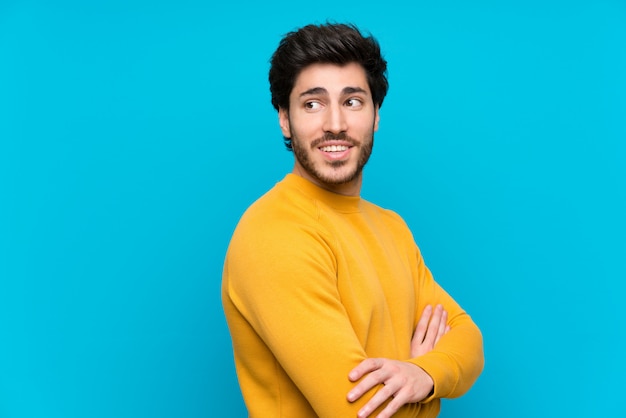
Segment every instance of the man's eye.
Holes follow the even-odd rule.
[[[359,107],[363,105],[363,101],[357,98],[351,98],[346,101],[346,105],[349,107]]]
[[[314,101],[309,101],[311,102],[306,102],[304,105],[305,109],[310,110],[318,110],[321,106],[322,105],[318,102]]]

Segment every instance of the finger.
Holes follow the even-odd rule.
[[[432,315],[432,305],[427,305],[424,309],[416,328],[411,342],[411,346],[413,347],[422,343],[426,334],[429,322]]]
[[[447,319],[448,315],[447,311],[443,310],[437,334],[437,336],[434,343],[436,345],[442,336],[445,335],[447,326]]]
[[[404,395],[404,391],[400,390],[394,394],[392,399],[379,415],[375,418],[388,418],[393,416],[404,404],[409,403],[408,398]]]
[[[350,371],[348,377],[350,381],[354,382],[358,380],[366,374],[378,369],[382,366],[382,359],[374,358],[368,358],[363,360],[360,364]]]
[[[383,387],[361,408],[357,414],[357,417],[364,418],[369,416],[381,405],[390,398],[392,398],[397,389],[392,383]],[[394,413],[400,406],[395,406]],[[386,411],[389,407],[389,404],[385,409]],[[378,416],[381,417],[380,413]]]
[[[389,378],[389,373],[386,373],[383,369],[378,369],[366,375],[353,389],[348,392],[347,396],[348,402],[354,402],[366,393],[376,386],[385,382],[385,380]],[[381,400],[376,407],[382,402]],[[371,399],[368,404],[372,402]],[[374,407],[372,410],[376,409]],[[384,390],[385,388],[380,389]]]
[[[429,344],[431,347],[434,346],[439,330],[441,322],[441,318],[443,313],[443,305],[438,304],[435,308],[427,330],[426,335],[424,339],[424,343]]]

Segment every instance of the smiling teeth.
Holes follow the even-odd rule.
[[[320,149],[325,152],[335,152],[344,151],[348,149],[348,147],[339,145],[341,146],[331,145],[333,146],[329,146],[321,147]]]

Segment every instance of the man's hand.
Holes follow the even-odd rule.
[[[434,313],[431,305],[427,305],[422,313],[411,342],[411,354],[413,358],[426,354],[432,350],[442,336],[446,334],[450,330],[450,326],[446,324],[448,315],[441,305],[437,305],[434,310]]]
[[[434,388],[434,383],[431,377],[421,368],[411,363],[383,358],[370,358],[363,361],[349,373],[349,378],[353,383],[363,378],[348,394],[347,399],[352,403],[375,386],[382,383],[384,387],[378,391],[358,413],[359,418],[368,417],[373,411],[390,398],[393,398],[377,418],[384,418],[391,417],[399,408],[408,403],[418,402],[426,398]],[[428,305],[424,310],[414,333],[411,343],[411,357],[417,357],[425,354],[432,350],[441,337],[447,333],[450,328],[447,324],[447,313],[440,304],[436,306],[433,313],[432,306]]]
[[[380,383],[385,384],[356,415],[360,418],[367,417],[379,406],[391,397],[393,398],[377,418],[384,418],[391,417],[401,407],[406,404],[418,402],[426,398],[433,388],[434,384],[432,378],[423,370],[414,364],[402,361],[380,358],[367,358],[349,373],[349,379],[354,382],[362,378],[364,379],[348,393],[348,399],[351,403],[356,400],[369,390]]]

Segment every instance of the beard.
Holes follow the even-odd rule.
[[[350,137],[344,133],[337,134],[327,133],[322,137],[318,138],[311,143],[308,150],[305,143],[302,141],[291,131],[291,142],[293,151],[296,159],[303,168],[309,175],[323,183],[336,185],[348,183],[354,180],[361,174],[364,167],[368,161],[373,149],[374,138],[372,129],[371,133],[362,142]],[[347,141],[354,147],[358,147],[359,151],[358,159],[355,166],[351,168],[347,167],[342,171],[343,167],[353,163],[349,160],[337,161],[322,161],[323,167],[317,167],[310,157],[311,153],[315,152],[316,148],[324,142],[330,140],[336,140]]]

